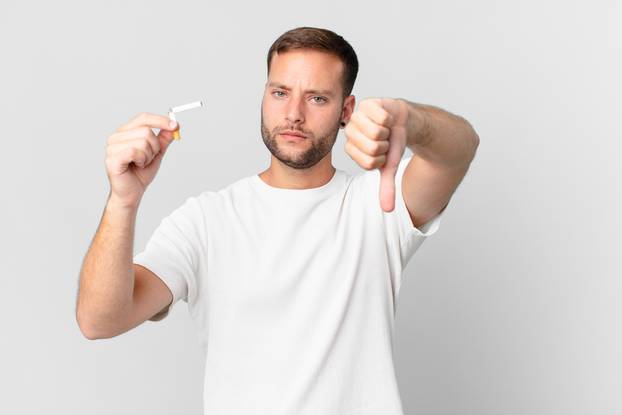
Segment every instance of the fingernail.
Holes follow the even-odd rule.
[[[173,120],[171,120],[169,124],[170,126],[170,128],[176,128],[177,124],[177,122]]]

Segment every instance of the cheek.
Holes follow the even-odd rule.
[[[319,125],[322,125],[324,130],[328,131],[333,129],[336,124],[338,124],[341,119],[341,113],[337,112],[333,109],[327,109],[318,110],[313,115]]]
[[[282,129],[286,127],[288,123],[286,119],[286,114],[285,109],[282,103],[271,100],[270,101],[269,97],[262,103],[262,113],[264,125],[268,130],[273,131],[276,129]]]
[[[272,120],[279,116],[279,112],[280,110],[278,106],[278,105],[271,101],[268,96],[262,103],[262,113],[264,118],[268,123],[268,120]]]
[[[264,108],[262,112],[262,116],[264,124],[267,126],[273,125],[274,123],[274,116],[272,112],[271,112],[269,108]]]
[[[265,122],[269,122],[268,121],[271,117],[272,112],[273,112],[271,107],[269,103],[264,99],[262,102],[261,107],[261,113],[263,118]]]

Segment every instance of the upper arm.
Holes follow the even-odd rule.
[[[454,192],[467,172],[469,165],[457,167],[450,167],[430,162],[414,153],[404,171],[402,179],[402,192],[404,200],[414,226],[418,228],[443,211],[448,204]]]
[[[168,312],[168,308],[172,301],[172,294],[170,290],[162,280],[154,273],[148,269],[138,264],[133,264],[134,276],[134,287],[131,306],[129,312],[125,317],[117,329],[115,334],[107,337],[113,337],[124,333],[138,326],[147,320],[155,321],[160,320],[165,317]]]
[[[161,279],[154,273],[148,269],[138,264],[133,264],[134,276],[134,286],[131,306],[128,313],[123,316],[122,320],[116,322],[114,331],[108,332],[104,335],[100,335],[96,338],[109,338],[117,336],[126,332],[138,326],[147,320],[155,321],[160,320],[165,317],[173,298],[171,291]]]
[[[133,303],[130,319],[138,325],[146,320],[155,321],[161,320],[167,315],[169,306],[171,305],[173,298],[172,292],[168,287],[157,275],[147,268],[141,265],[133,264],[135,278],[134,282]]]

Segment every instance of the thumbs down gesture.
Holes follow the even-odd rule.
[[[345,151],[358,165],[367,170],[380,168],[380,180],[379,199],[382,210],[389,213],[394,209],[396,193],[395,178],[398,166],[407,144],[407,130],[408,108],[406,101],[400,99],[382,98],[370,98],[362,100],[359,104],[358,109],[353,112],[344,130],[346,140]]]

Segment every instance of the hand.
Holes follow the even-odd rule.
[[[171,120],[165,116],[147,113],[141,113],[119,128],[113,134],[108,137],[105,162],[108,176],[111,186],[110,198],[124,206],[136,207],[145,191],[157,172],[163,156],[168,146],[173,139],[173,132],[179,128],[178,123],[174,126],[170,125]],[[152,128],[159,128],[160,130],[157,136],[153,133]]]
[[[408,107],[406,101],[400,99],[382,98],[371,98],[360,101],[357,111],[353,112],[344,131],[347,140],[345,146],[346,153],[358,164],[366,170],[370,170],[376,168],[380,168],[380,183],[379,196],[382,209],[386,212],[391,212],[395,205],[395,177],[400,160],[405,150],[407,139],[407,129]]]

